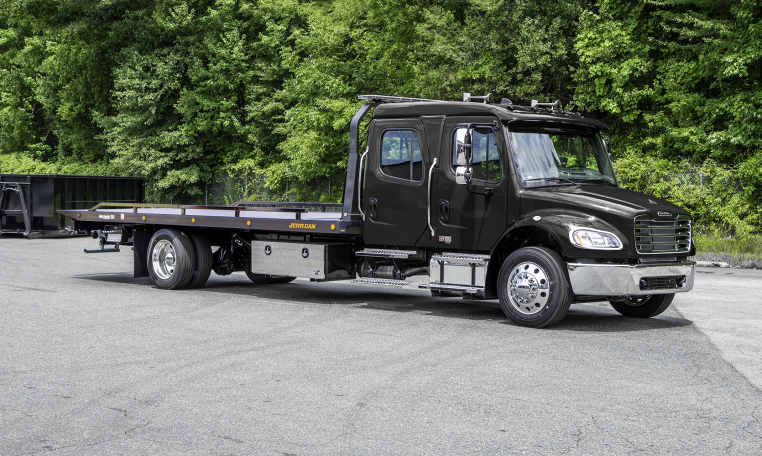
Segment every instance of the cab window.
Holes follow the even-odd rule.
[[[413,181],[421,181],[423,173],[423,166],[419,140],[416,130],[387,130],[382,134],[381,149],[381,172],[385,175],[396,178]]]

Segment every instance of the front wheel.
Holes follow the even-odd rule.
[[[619,301],[610,301],[611,306],[619,313],[625,316],[639,318],[648,318],[656,316],[664,312],[671,304],[675,294],[662,294],[660,295],[632,296]]]
[[[562,320],[568,312],[571,302],[571,288],[565,270],[565,262],[557,253],[549,249],[540,247],[528,247],[517,250],[506,259],[501,268],[498,278],[498,295],[502,310],[508,318],[521,325],[540,328],[555,324]]]

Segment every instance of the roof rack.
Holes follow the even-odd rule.
[[[531,108],[544,107],[549,107],[552,112],[558,103],[560,101],[558,100],[554,101],[556,102],[550,103],[539,103],[538,100],[532,100],[531,103]]]
[[[552,113],[559,113],[563,115],[570,115],[581,117],[583,116],[577,112],[565,111],[557,107],[559,102],[558,100],[552,103],[541,103],[536,100],[531,100],[531,106],[525,106],[517,105],[507,98],[502,98],[497,105],[504,107],[513,111],[534,112],[541,110],[548,111]],[[379,103],[384,102],[398,103],[403,102],[446,102],[446,100],[427,99],[421,98],[404,97],[380,95],[359,95],[357,99],[371,101]],[[463,101],[468,102],[474,101],[489,104],[491,93],[484,96],[473,96],[469,93],[463,93]]]
[[[367,100],[377,102],[440,102],[445,100],[426,99],[420,98],[400,97],[396,96],[376,95],[361,95],[357,97],[360,100]]]
[[[471,93],[463,93],[463,100],[464,102],[477,101],[481,100],[483,103],[487,104],[491,95],[491,93],[489,93],[485,96],[472,96]]]

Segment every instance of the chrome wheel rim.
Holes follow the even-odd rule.
[[[546,273],[539,265],[529,262],[527,263],[522,263],[514,267],[508,281],[508,294],[509,300],[514,308],[524,315],[532,315],[541,311],[546,305],[549,298],[549,281]]]
[[[170,278],[174,273],[176,262],[175,250],[172,244],[166,240],[160,240],[154,245],[152,253],[152,263],[154,271],[158,277],[165,280]]]

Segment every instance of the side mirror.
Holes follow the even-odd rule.
[[[599,131],[599,135],[603,138],[607,151],[607,153],[610,159],[611,159],[611,142],[610,135],[607,133],[600,133]]]
[[[472,177],[472,168],[469,166],[457,166],[455,170],[455,179],[457,184],[461,185],[470,184]]]
[[[471,129],[459,129],[456,133],[456,166],[470,166],[472,162],[472,150]]]
[[[469,144],[458,143],[457,145],[456,164],[459,166],[464,166],[468,165],[471,160],[471,145]]]

